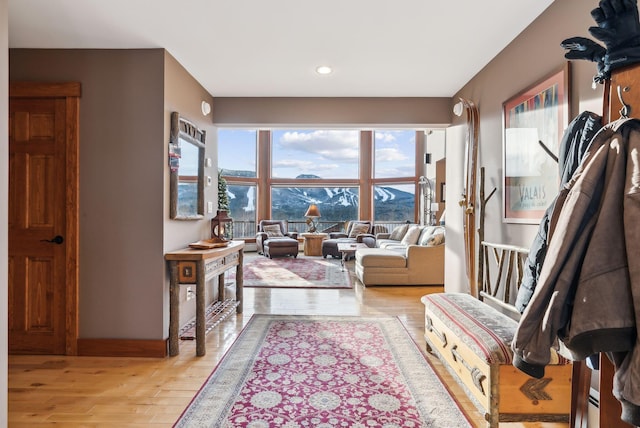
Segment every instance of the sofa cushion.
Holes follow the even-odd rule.
[[[424,226],[421,231],[420,235],[417,242],[418,245],[426,245],[427,242],[430,236],[435,232],[436,228],[436,226]]]
[[[415,225],[411,225],[413,226],[410,226],[406,233],[400,242],[401,244],[406,245],[412,245],[416,244],[420,235],[422,229],[421,226]]]
[[[399,252],[403,254],[407,254],[406,253],[408,246],[397,243],[389,243],[385,245],[384,249],[388,250],[393,251]]]
[[[443,244],[444,240],[445,228],[441,226],[428,226],[424,228],[424,229],[418,241],[418,245],[427,246],[433,246]]]
[[[432,234],[425,245],[430,247],[435,246],[441,245],[445,243],[445,236],[444,232],[435,232],[437,233]]]
[[[269,238],[278,237],[282,237],[284,236],[279,225],[275,224],[276,225],[269,225],[263,226],[263,232],[265,232]]]
[[[388,246],[397,245],[401,245],[400,241],[388,239],[377,239],[376,242],[376,246],[380,248],[387,248]]]
[[[390,235],[389,235],[388,239],[399,241],[402,240],[406,233],[409,227],[409,224],[404,224],[394,228]]]
[[[350,238],[355,238],[359,235],[363,234],[367,234],[369,232],[370,226],[368,223],[355,223],[351,228],[350,232],[348,236]]]
[[[356,250],[356,262],[362,266],[376,267],[401,268],[406,267],[406,259],[403,252],[389,250],[377,248],[365,248]]]

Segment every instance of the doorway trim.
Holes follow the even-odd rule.
[[[9,82],[9,98],[65,98],[66,108],[65,126],[66,130],[66,173],[65,182],[66,188],[65,209],[66,213],[65,236],[66,249],[65,260],[66,279],[65,290],[66,307],[65,322],[65,355],[78,355],[79,310],[78,306],[79,264],[79,103],[81,92],[81,84],[77,82],[46,83],[42,82]]]

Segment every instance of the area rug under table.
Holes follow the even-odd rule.
[[[237,339],[174,426],[179,427],[277,427],[292,428],[315,427],[327,428],[340,427],[362,428],[425,427],[447,428],[472,426],[450,395],[425,357],[397,318],[254,315]]]
[[[339,260],[316,257],[306,257],[300,256],[296,258],[286,257],[272,259],[262,256],[246,257],[243,267],[243,287],[303,288],[351,288],[351,281],[349,273],[346,269],[342,270]],[[233,281],[235,271],[231,269],[228,280]]]

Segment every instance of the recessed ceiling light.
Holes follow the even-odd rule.
[[[329,66],[318,66],[316,69],[316,73],[324,75],[332,73],[332,68]]]

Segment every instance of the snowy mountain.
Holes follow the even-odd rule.
[[[323,220],[336,221],[342,221],[357,218],[359,198],[357,188],[337,187],[315,187],[311,188],[303,187],[273,187],[272,192],[272,205],[274,213],[278,213],[278,217],[293,220],[304,220],[304,214],[311,203],[318,205]],[[413,220],[414,206],[414,198],[413,194],[388,187],[377,187],[374,195],[377,218],[392,221],[400,221]],[[255,198],[253,187],[247,192],[247,187],[230,185],[228,191],[231,210],[235,219],[239,220],[237,213],[246,211],[248,220],[253,219],[255,208]],[[318,176],[307,176],[297,178],[319,178]]]

